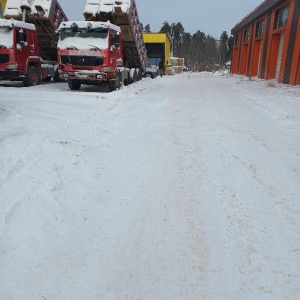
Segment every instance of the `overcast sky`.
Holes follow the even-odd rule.
[[[234,26],[238,22],[260,4],[264,0],[136,0],[140,20],[144,26],[149,24],[152,32],[159,31],[164,21],[171,23],[181,22],[186,32],[193,34],[198,30],[211,35],[216,38],[219,38],[222,32],[226,31],[230,34],[231,30]],[[86,0],[58,0],[70,20],[83,20],[83,12]]]

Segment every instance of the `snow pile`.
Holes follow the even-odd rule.
[[[228,70],[220,70],[218,71],[212,72],[210,73],[214,76],[222,76],[226,75],[230,73]]]

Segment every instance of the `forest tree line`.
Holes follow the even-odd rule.
[[[192,35],[184,30],[183,25],[179,22],[170,24],[165,20],[159,32],[162,33],[168,33],[172,40],[172,51],[174,57],[183,57],[185,60],[185,64],[187,68],[193,71],[213,71],[224,67],[226,63],[231,60],[233,37],[228,35],[226,31],[222,33],[219,40],[217,40],[213,37],[204,33],[199,30]],[[151,29],[149,23],[144,27],[142,24],[142,31],[146,33],[151,33]]]

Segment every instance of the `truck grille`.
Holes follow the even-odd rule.
[[[0,63],[8,63],[9,61],[9,55],[7,54],[0,54]]]
[[[70,55],[72,56],[66,55],[62,56],[61,57],[61,62],[64,64],[70,65],[85,66],[99,66],[103,64],[103,59],[102,57],[88,56],[76,56]]]

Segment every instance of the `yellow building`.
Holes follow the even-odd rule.
[[[7,0],[0,0],[0,16],[2,19],[4,12]]]
[[[168,34],[164,33],[143,33],[143,37],[144,41],[147,51],[147,57],[148,55],[150,65],[155,66],[160,70],[166,71],[165,70],[166,68],[169,63],[171,55],[171,46],[172,42],[170,37]]]

